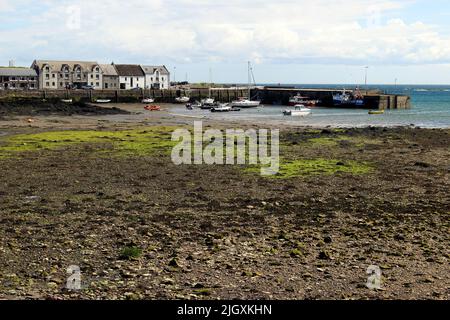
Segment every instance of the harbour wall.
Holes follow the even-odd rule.
[[[230,102],[239,98],[248,96],[248,89],[243,87],[237,88],[200,88],[161,90],[153,89],[125,90],[42,90],[17,91],[0,90],[0,98],[7,98],[22,97],[46,99],[54,98],[69,99],[88,102],[92,102],[98,99],[109,99],[113,102],[120,103],[134,103],[139,102],[144,98],[154,98],[156,102],[167,103],[173,103],[177,97],[186,96],[191,97],[191,101],[205,99],[203,98],[211,97],[220,102]],[[291,89],[259,87],[251,89],[251,95],[253,99],[261,100],[263,104],[272,105],[287,105],[291,96],[299,94],[321,102],[318,106],[329,107],[333,107],[333,94],[341,93],[341,90],[331,89]],[[365,101],[365,106],[362,108],[373,109],[407,109],[411,107],[410,96],[384,94],[377,91],[361,91]]]

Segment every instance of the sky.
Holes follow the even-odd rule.
[[[172,73],[172,80],[198,82],[245,83],[247,79],[247,61],[252,61],[256,83],[363,84],[366,70],[369,84],[402,84],[450,84],[450,1],[446,0],[198,0],[69,0],[0,0],[0,65],[7,65],[10,59],[20,66],[30,66],[34,59],[49,60],[88,60],[103,63],[130,63],[156,65],[165,64]]]

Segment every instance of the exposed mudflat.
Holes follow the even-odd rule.
[[[66,103],[59,99],[45,99],[23,98],[17,98],[13,99],[0,99],[0,120],[8,120],[12,116],[36,116],[61,115],[65,116],[76,115],[97,115],[120,114],[126,114],[129,112],[115,108],[102,107],[82,102]]]
[[[450,299],[449,236],[449,215],[450,131],[403,128],[328,129],[286,128],[282,130],[281,157],[295,162],[303,173],[289,177],[266,178],[237,166],[174,166],[166,150],[171,128],[157,129],[161,134],[160,140],[152,140],[152,150],[142,147],[138,134],[148,134],[155,126],[184,124],[185,120],[163,113],[143,113],[141,121],[85,117],[37,117],[31,125],[19,119],[0,122],[0,154],[0,299],[359,299]],[[59,131],[68,129],[101,131],[105,133],[87,142],[60,141],[41,134],[55,129]],[[67,268],[72,265],[81,267],[83,289],[79,292],[66,290]],[[378,265],[382,271],[382,289],[373,291],[366,287],[369,265]],[[352,162],[369,166],[372,170],[340,170],[335,168]],[[236,127],[236,124],[209,122],[213,128]],[[310,162],[320,165],[319,172],[310,169]],[[131,133],[110,133],[118,130],[138,130]],[[27,134],[39,134],[30,141]]]

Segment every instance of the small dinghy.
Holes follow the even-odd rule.
[[[94,102],[99,103],[109,103],[112,101],[108,99],[98,99]]]
[[[150,111],[160,111],[161,109],[161,107],[156,105],[150,105],[152,106],[148,106],[144,107],[145,110]]]
[[[143,99],[142,102],[144,104],[154,103],[155,101],[154,99],[150,98],[145,98],[147,99]]]
[[[73,101],[73,99],[62,99],[61,101],[65,103],[72,103]]]
[[[179,97],[175,98],[175,101],[178,103],[186,103],[190,101],[190,98],[186,96],[182,97]]]

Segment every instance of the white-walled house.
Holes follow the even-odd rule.
[[[113,64],[116,70],[119,77],[119,86],[121,90],[127,90],[140,88],[145,89],[145,75],[142,69],[139,65],[129,65]]]
[[[145,74],[145,89],[169,89],[170,85],[170,73],[165,66],[141,66],[141,67]]]

